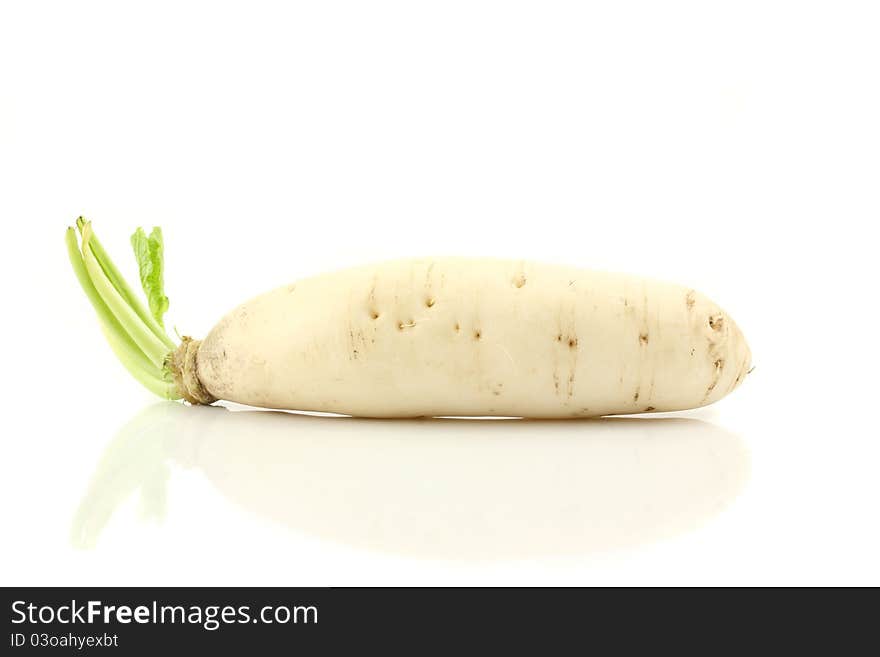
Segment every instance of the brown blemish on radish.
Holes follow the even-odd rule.
[[[637,388],[633,396],[633,401],[636,402],[639,400],[640,393],[640,389]]]
[[[433,307],[437,301],[433,298],[427,298],[425,302],[426,307],[429,308]]]
[[[649,341],[649,337],[647,333],[640,333],[639,338],[639,343],[643,345],[647,345]]]
[[[577,338],[570,338],[568,341],[568,345],[570,349],[574,349],[578,346],[578,342]]]
[[[728,393],[735,389],[742,379],[743,375],[743,373],[741,372],[737,374],[737,375],[733,382],[730,386],[728,390]]]
[[[694,290],[689,290],[685,297],[686,307],[690,310],[692,310],[695,304],[696,299]]]
[[[656,410],[654,406],[648,406],[643,410],[646,412],[650,412]]]
[[[416,323],[412,320],[407,321],[409,322],[400,322],[398,325],[399,330],[403,330],[409,328],[415,327]]]
[[[376,320],[380,317],[380,313],[376,310],[374,309],[370,311],[370,315],[371,319]]]
[[[721,377],[724,366],[724,359],[718,358],[713,362],[714,370],[712,379],[704,395],[703,400],[705,402],[716,387]]]
[[[476,329],[473,335],[475,340],[480,340],[482,336],[482,333],[480,329]]]
[[[519,261],[514,274],[511,280],[511,284],[516,288],[519,289],[525,286],[527,279],[525,274],[526,262],[524,261]]]
[[[721,331],[724,326],[724,319],[722,315],[715,315],[709,317],[708,322],[710,328],[715,331]]]
[[[710,384],[707,389],[705,395],[704,393],[703,401],[706,401],[716,386],[718,381],[715,378]]]

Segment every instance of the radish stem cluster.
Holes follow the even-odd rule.
[[[142,274],[141,281],[151,306],[152,313],[146,308],[116,267],[93,232],[90,222],[81,217],[76,220],[76,228],[69,227],[66,232],[66,244],[71,264],[83,290],[97,313],[104,333],[114,352],[125,367],[142,385],[155,394],[167,399],[181,399],[168,365],[169,358],[178,346],[164,331],[161,315],[168,303],[161,290],[161,233],[157,227],[148,238],[141,229],[131,238]],[[151,273],[146,278],[142,272],[146,270]],[[138,248],[146,244],[153,248]],[[156,298],[161,300],[157,303],[151,303]]]

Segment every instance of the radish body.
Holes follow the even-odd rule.
[[[203,403],[218,398],[257,406],[378,417],[443,416],[512,416],[564,418],[689,409],[715,402],[738,386],[750,367],[750,351],[738,327],[717,305],[690,288],[636,277],[520,261],[454,258],[391,261],[317,276],[271,291],[238,307],[217,324],[204,341],[183,345],[181,384]]]

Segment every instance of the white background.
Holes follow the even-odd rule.
[[[291,3],[4,2],[0,11],[0,208],[4,222],[2,322],[4,412],[2,420],[0,581],[4,584],[278,584],[880,584],[878,505],[876,222],[880,213],[880,22],[873,2],[320,2]],[[136,226],[159,224],[165,230],[170,321],[185,333],[202,337],[226,311],[254,294],[310,274],[369,260],[428,254],[482,254],[532,258],[668,278],[704,291],[733,315],[749,339],[757,369],[733,396],[677,422],[451,425],[320,420],[160,406],[117,365],[66,262],[62,231],[81,213],[91,218],[102,241],[134,277],[127,237]]]

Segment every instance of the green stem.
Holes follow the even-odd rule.
[[[91,251],[107,278],[125,302],[137,315],[156,337],[164,343],[167,348],[173,350],[176,346],[155,319],[141,302],[129,286],[96,236],[91,232],[88,240],[86,240],[84,231],[88,224],[83,217],[78,217],[76,223],[77,227]]]
[[[117,356],[123,361],[129,371],[136,370],[144,377],[151,379],[155,384],[163,384],[172,382],[171,372],[167,370],[159,370],[135,347],[127,335],[116,333],[102,323],[101,327],[104,334]]]
[[[105,334],[114,352],[131,375],[150,391],[167,399],[179,399],[180,395],[173,383],[169,382],[164,364],[167,356],[175,348],[172,341],[170,349],[153,334],[137,314],[128,306],[112,284],[88,247],[90,228],[85,224],[82,248],[77,242],[76,230],[67,228],[66,241],[68,255],[78,281],[97,314]]]
[[[126,331],[129,336],[146,356],[158,369],[162,368],[169,349],[164,343],[155,336],[116,290],[104,274],[94,255],[88,246],[91,235],[90,225],[86,223],[82,236],[82,249],[83,261],[90,278],[96,289],[106,305]]]

